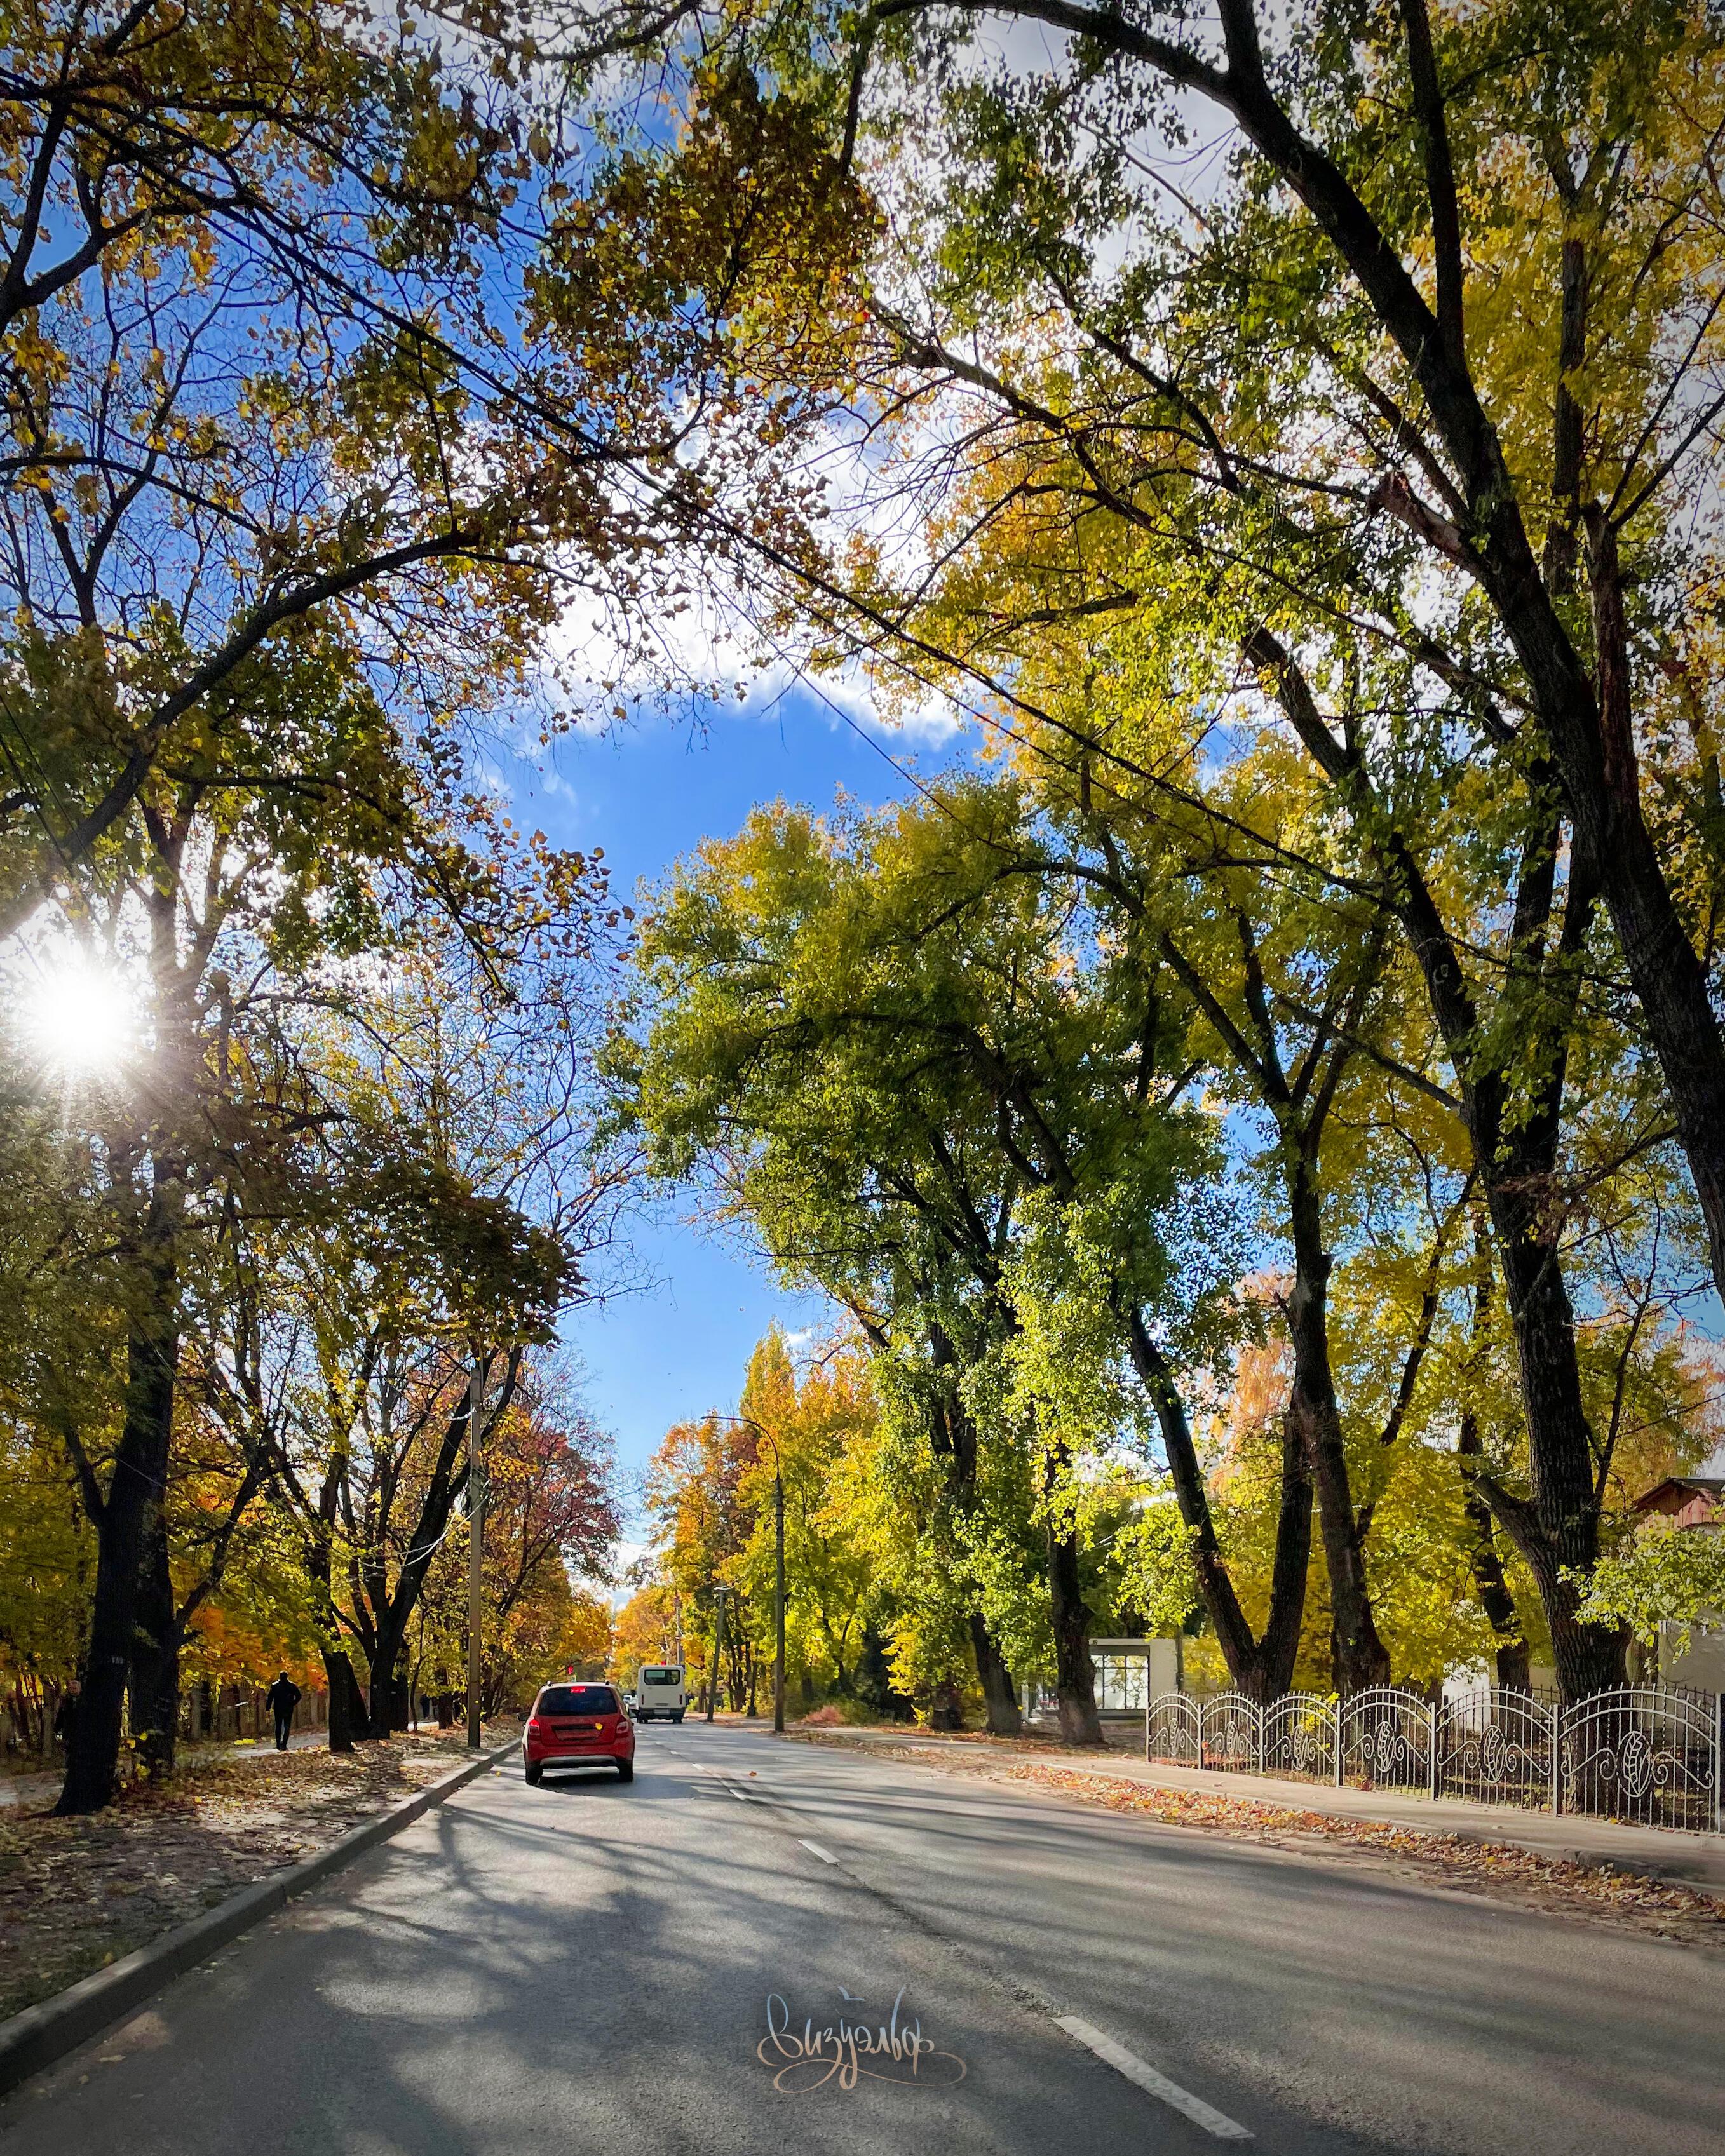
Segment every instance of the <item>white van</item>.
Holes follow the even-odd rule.
[[[684,1718],[687,1701],[683,1667],[675,1665],[640,1665],[634,1694],[636,1720],[643,1722],[655,1718],[668,1718],[680,1724]]]

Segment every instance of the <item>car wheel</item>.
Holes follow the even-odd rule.
[[[526,1783],[531,1786],[539,1786],[542,1781],[543,1770],[542,1763],[525,1763],[524,1772]]]
[[[680,1725],[685,1718],[682,1711],[678,1711],[673,1713],[672,1718],[675,1724]]]
[[[620,1760],[616,1763],[619,1779],[621,1783],[632,1783],[634,1774],[634,1763],[629,1760]]]

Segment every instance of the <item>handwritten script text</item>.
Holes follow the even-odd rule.
[[[773,2088],[783,2093],[809,2093],[829,2085],[852,2092],[864,2079],[926,2087],[952,2086],[965,2077],[966,2066],[955,2054],[941,2051],[922,2030],[920,2017],[901,2017],[901,1989],[887,2022],[868,2025],[842,2015],[824,2025],[806,2018],[800,2029],[794,2028],[788,2003],[777,1993],[767,1999],[768,2033],[757,2047],[763,2064],[774,2067]]]

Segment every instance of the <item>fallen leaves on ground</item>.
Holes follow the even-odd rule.
[[[448,1773],[466,1756],[465,1733],[446,1732],[365,1743],[349,1756],[308,1748],[240,1757],[229,1748],[198,1753],[167,1783],[133,1786],[106,1812],[80,1819],[55,1819],[42,1810],[0,1812],[0,2015],[10,2015],[54,1993],[218,1902],[232,1892],[316,1854],[364,1821]],[[509,1741],[515,1726],[487,1727],[487,1747]]]
[[[1417,1873],[1431,1882],[1519,1906],[1602,1918],[1684,1943],[1725,1948],[1725,1899],[1703,1890],[1636,1874],[1615,1865],[1592,1865],[1541,1854],[1519,1845],[1329,1814],[1230,1793],[1161,1785],[1060,1767],[1020,1753],[1058,1753],[1060,1747],[1040,1741],[892,1744],[824,1732],[816,1740],[946,1771],[1049,1788],[1082,1802],[1166,1824],[1202,1830],[1310,1854],[1318,1850],[1348,1861],[1384,1863]]]

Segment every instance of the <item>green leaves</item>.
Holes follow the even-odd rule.
[[[1584,1595],[1580,1614],[1589,1621],[1622,1625],[1635,1640],[1651,1645],[1667,1626],[1674,1627],[1676,1652],[1685,1652],[1695,1628],[1717,1625],[1725,1610],[1725,1536],[1716,1530],[1669,1528],[1655,1522],[1618,1552],[1604,1558],[1589,1573],[1571,1575],[1571,1584]]]

